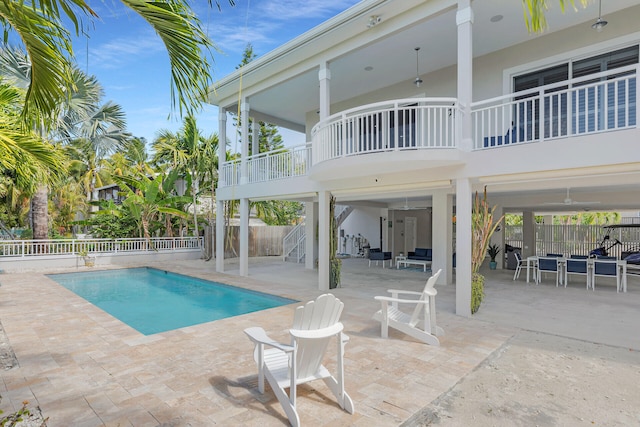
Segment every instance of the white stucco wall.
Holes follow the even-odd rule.
[[[380,248],[380,217],[382,216],[380,208],[364,207],[359,207],[354,209],[340,227],[344,232],[345,235],[356,235],[360,234],[367,239],[371,248]],[[386,227],[386,221],[383,228],[383,246],[387,245],[387,242],[384,242],[387,238]]]

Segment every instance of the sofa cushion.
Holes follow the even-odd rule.
[[[426,257],[427,255],[427,249],[423,248],[416,248],[414,252],[415,256],[420,257]]]

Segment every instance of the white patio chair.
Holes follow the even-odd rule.
[[[515,270],[513,279],[514,281],[519,278],[522,268],[526,266],[527,262],[527,261],[522,259],[522,257],[520,253],[516,251],[514,251],[514,255],[517,263],[516,264],[516,268]],[[536,273],[535,270],[535,266],[534,268],[534,278]]]
[[[334,394],[341,408],[352,414],[354,410],[353,402],[344,389],[344,374],[343,359],[344,347],[349,338],[342,333],[343,325],[339,320],[344,304],[332,294],[325,294],[296,309],[292,329],[290,329],[291,345],[283,344],[273,341],[261,327],[246,328],[244,331],[255,344],[255,358],[258,368],[258,387],[260,392],[264,394],[264,378],[266,378],[283,408],[292,426],[300,426],[300,420],[296,408],[296,386],[317,379],[322,379]],[[337,379],[321,364],[329,342],[334,337],[337,345]],[[284,390],[289,387],[289,396]],[[265,349],[265,345],[273,348]]]
[[[437,293],[434,287],[438,277],[443,270],[439,270],[428,279],[422,292],[398,290],[388,290],[392,297],[380,296],[374,298],[382,303],[382,309],[374,314],[374,319],[381,322],[381,337],[388,338],[388,327],[396,329],[416,339],[431,345],[440,345],[437,336],[445,335],[443,329],[437,326],[436,320],[435,297]],[[411,315],[398,309],[398,304],[405,304],[415,306]],[[418,298],[410,299],[398,298],[402,295],[408,295]]]

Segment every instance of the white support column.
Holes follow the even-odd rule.
[[[322,121],[330,115],[330,85],[331,73],[329,68],[329,64],[325,62],[320,65],[319,74],[319,119]]]
[[[448,284],[452,283],[452,258],[453,254],[452,239],[452,196],[445,191],[438,191],[433,194],[432,223],[432,246],[433,250],[432,273],[442,268],[442,273],[438,279],[438,284]]]
[[[247,164],[249,133],[249,118],[250,106],[248,102],[241,102],[241,136],[242,134],[241,143],[241,173],[240,184],[244,184],[248,183],[248,162]]]
[[[523,211],[523,247],[521,253],[524,260],[529,256],[536,255],[535,228],[535,217],[532,211]]]
[[[240,201],[240,231],[239,254],[239,272],[240,276],[248,276],[248,260],[249,238],[249,199],[243,197]]]
[[[305,268],[312,270],[315,268],[315,261],[316,235],[315,231],[316,229],[318,205],[316,202],[310,201],[305,203]]]
[[[318,257],[318,286],[320,291],[325,291],[329,290],[329,271],[330,267],[329,256],[330,247],[329,242],[330,214],[330,193],[327,191],[320,191],[318,195],[319,201],[319,223],[318,238],[319,242]]]
[[[218,128],[219,126],[218,134],[219,138],[218,151],[218,158],[219,170],[221,170],[221,166],[226,160],[226,145],[227,139],[226,128],[227,120],[226,109],[220,107],[218,119],[219,123]],[[218,182],[218,186],[225,184],[224,179],[225,179],[224,174],[219,174]]]
[[[260,150],[259,149],[259,131],[260,127],[258,121],[254,119],[252,125],[252,148],[251,152],[252,156],[255,155],[259,154]]]
[[[224,247],[225,231],[224,222],[225,224],[224,215],[224,201],[220,200],[216,200],[216,221],[215,244],[216,266],[216,272],[224,272]]]
[[[472,213],[472,190],[470,181],[467,177],[456,180],[456,314],[467,317],[471,317],[471,289],[472,273],[471,269],[472,225],[471,217]]]
[[[473,73],[472,31],[474,15],[471,6],[471,0],[458,0],[458,8],[456,16],[457,30],[457,84],[458,100],[462,112],[462,116],[460,120],[460,131],[459,148],[465,151],[471,151],[473,147],[473,142],[471,114],[471,104],[473,97],[472,89]]]

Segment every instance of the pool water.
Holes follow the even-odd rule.
[[[275,307],[292,303],[297,301],[289,299],[151,268],[134,268],[118,270],[57,274],[47,275],[53,280],[145,335],[149,335]]]

